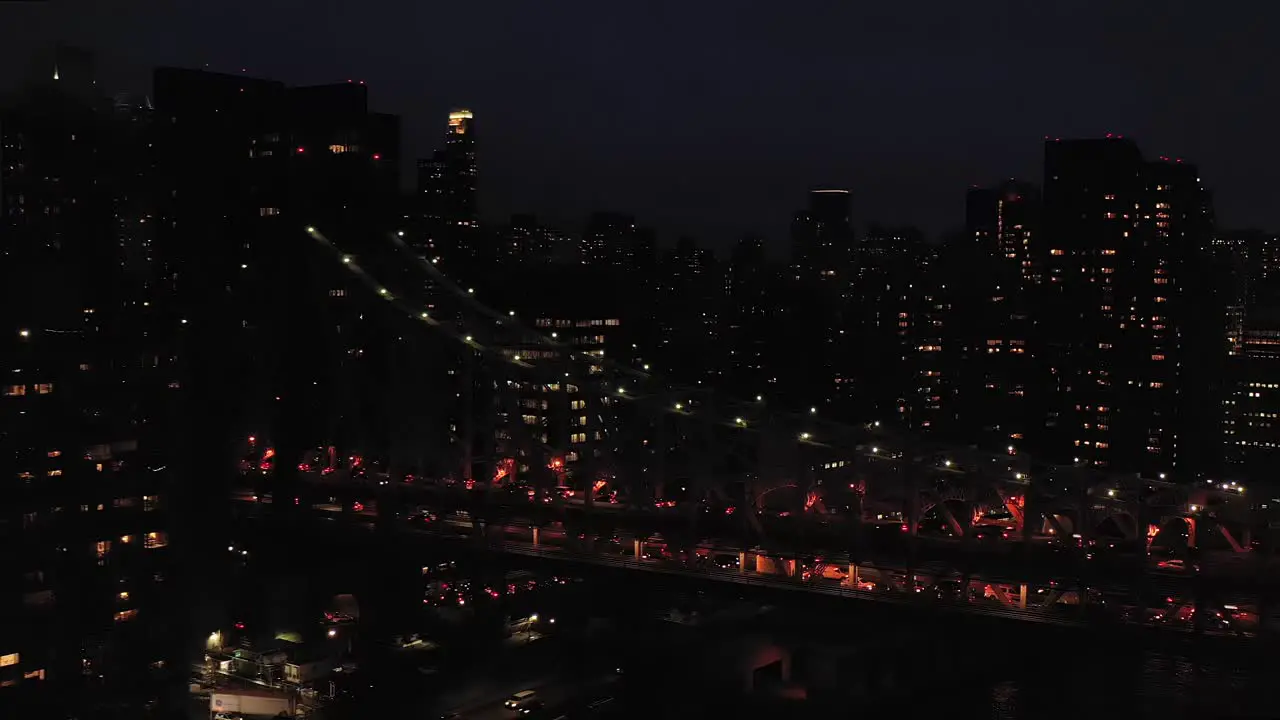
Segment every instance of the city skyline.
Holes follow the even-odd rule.
[[[409,147],[401,116],[380,111],[364,78],[301,85],[271,74],[222,73],[155,63],[148,97],[112,94],[95,81],[93,52],[60,44],[36,59],[33,84],[0,102],[0,330],[0,451],[9,480],[0,509],[0,606],[19,621],[0,626],[0,707],[22,703],[33,717],[195,718],[304,709],[317,720],[441,711],[451,717],[653,717],[651,667],[670,667],[671,644],[645,649],[605,625],[644,637],[689,616],[736,646],[779,618],[811,620],[803,597],[841,603],[845,620],[893,604],[908,628],[936,612],[1107,636],[1257,644],[1280,630],[1270,606],[1280,568],[1280,511],[1272,471],[1280,454],[1280,235],[1217,227],[1213,171],[1128,134],[1042,140],[1044,171],[948,188],[965,229],[933,244],[915,226],[860,218],[858,187],[803,181],[780,190],[790,227],[766,240],[746,235],[718,257],[704,237],[657,235],[684,229],[635,207],[590,206],[574,219],[486,212],[491,177],[482,160],[508,161],[501,118],[455,105],[427,122],[427,148]],[[780,701],[828,717],[867,697],[843,655],[883,669],[885,656],[862,644],[808,655],[833,624],[814,621],[803,635],[774,635],[769,652],[714,652],[669,677],[670,704]],[[700,587],[645,609],[598,593],[595,565],[620,595],[639,595],[648,578]],[[736,598],[737,631],[714,617],[717,586]],[[743,597],[743,587],[792,595],[795,611]],[[520,172],[597,182],[550,160]],[[1012,665],[998,663],[965,685],[996,688]],[[936,682],[938,666],[892,674]],[[548,580],[522,558],[561,565]],[[1059,671],[1025,674],[1063,688]],[[879,697],[901,708],[899,683]],[[1014,717],[1058,718],[1028,707]]]
[[[1090,12],[1044,24],[1014,15],[984,30],[980,11],[924,13],[913,27],[896,18],[796,11],[796,20],[821,29],[807,40],[764,32],[774,18],[741,12],[726,24],[707,7],[669,17],[660,6],[613,25],[577,8],[504,8],[499,23],[454,7],[426,17],[377,6],[339,35],[307,32],[328,20],[269,8],[224,7],[215,19],[190,12],[149,10],[151,23],[136,23],[140,9],[103,17],[90,12],[57,26],[51,4],[5,7],[23,36],[4,43],[0,86],[13,87],[32,49],[60,39],[98,49],[108,68],[104,89],[146,89],[145,72],[154,63],[238,72],[304,85],[358,77],[370,85],[375,109],[402,115],[406,168],[436,147],[439,116],[454,106],[470,107],[482,121],[486,148],[479,154],[483,219],[492,222],[517,212],[536,212],[558,226],[575,230],[592,209],[624,211],[661,230],[663,243],[686,233],[722,250],[746,232],[761,232],[776,251],[808,186],[849,187],[857,223],[918,224],[932,237],[962,225],[963,205],[955,189],[1040,175],[1040,160],[1029,144],[1046,136],[1089,137],[1111,132],[1142,138],[1148,154],[1191,157],[1212,180],[1223,226],[1268,228],[1280,225],[1266,203],[1276,184],[1267,162],[1270,133],[1264,126],[1274,91],[1253,81],[1269,67],[1267,58],[1250,58],[1245,40],[1222,52],[1216,35],[1190,45],[1188,33],[1231,20],[1167,13],[1156,26],[1125,9]],[[408,34],[426,24],[488,29],[493,43],[482,43],[470,33],[441,33],[430,43],[411,43]],[[250,25],[261,29],[234,45],[200,40],[194,34],[224,27],[229,36]],[[1165,64],[1135,59],[1144,55],[1193,58]],[[1009,62],[1021,50],[1037,62]],[[962,52],[967,62],[945,62]]]

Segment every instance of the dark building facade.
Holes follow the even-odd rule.
[[[956,406],[961,423],[956,428],[965,441],[991,448],[1022,444],[1043,424],[1044,409],[1040,407],[1041,372],[1035,356],[1037,324],[1045,248],[1039,234],[1039,191],[1028,183],[1009,181],[990,188],[972,188],[967,195],[965,235],[946,247],[951,295],[956,299],[948,333],[955,370]]]
[[[1043,226],[1047,249],[1042,342],[1035,351],[1048,373],[1044,440],[1040,448],[1052,459],[1069,462],[1076,458],[1092,467],[1147,474],[1199,472],[1213,463],[1197,454],[1207,444],[1194,442],[1202,419],[1209,414],[1211,378],[1203,359],[1226,357],[1209,349],[1222,345],[1221,313],[1212,310],[1216,297],[1197,277],[1212,236],[1212,214],[1208,196],[1193,166],[1178,162],[1145,160],[1132,140],[1107,139],[1046,142]]]
[[[165,707],[182,675],[179,633],[183,621],[170,536],[176,524],[170,429],[181,384],[176,341],[180,319],[166,314],[154,298],[154,200],[147,183],[152,158],[148,144],[152,119],[146,108],[95,96],[91,55],[63,48],[41,61],[38,80],[0,109],[0,238],[4,280],[0,368],[6,379],[0,392],[0,465],[8,482],[0,513],[0,609],[8,620],[0,625],[0,707],[27,708],[31,716],[146,717],[150,707]]]

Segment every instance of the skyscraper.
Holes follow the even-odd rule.
[[[477,181],[476,146],[474,116],[470,110],[461,109],[449,112],[443,148],[435,151],[431,157],[418,160],[418,188],[424,213],[428,216],[450,224],[473,225],[477,219],[476,185]]]
[[[1214,337],[1196,317],[1213,317],[1210,325],[1224,316],[1210,307],[1213,299],[1196,277],[1213,228],[1208,196],[1193,166],[1179,162],[1147,162],[1131,140],[1109,138],[1046,142],[1043,228],[1047,247],[1044,312],[1038,320],[1045,330],[1036,351],[1047,374],[1046,432],[1042,449],[1054,460],[1070,462],[1075,458],[1094,467],[1155,475],[1205,464],[1203,458],[1191,461],[1194,439],[1187,436],[1199,417],[1216,415],[1199,394],[1212,380],[1199,362],[1222,343],[1223,332]]]

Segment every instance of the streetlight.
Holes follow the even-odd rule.
[[[329,638],[333,638],[337,636],[337,632],[336,628],[330,628],[327,633]]]

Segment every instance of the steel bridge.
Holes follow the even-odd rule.
[[[623,528],[639,544],[658,534],[687,549],[702,545],[736,548],[745,569],[749,552],[764,573],[797,576],[806,556],[840,556],[850,578],[860,563],[899,558],[908,576],[936,547],[947,558],[990,556],[1016,547],[1022,568],[1097,560],[1143,572],[1153,562],[1163,571],[1196,575],[1202,551],[1248,558],[1246,574],[1271,576],[1270,562],[1252,561],[1273,553],[1270,534],[1252,535],[1268,523],[1235,483],[1185,485],[1154,479],[1106,474],[1084,465],[1044,465],[1012,445],[997,454],[932,442],[899,430],[887,421],[850,424],[827,419],[815,410],[790,412],[763,396],[737,398],[711,388],[680,386],[646,370],[578,346],[545,329],[530,327],[518,311],[491,308],[392,233],[386,243],[404,258],[395,288],[315,228],[306,231],[336,269],[341,267],[383,309],[415,324],[422,335],[459,353],[460,403],[451,472],[437,477],[407,477],[390,470],[362,474],[333,449],[298,466],[302,482],[288,487],[249,467],[254,499],[281,488],[292,495],[343,497],[343,509],[373,501],[396,517],[417,506],[448,513],[461,509],[531,530],[530,547],[539,547],[539,529],[557,524],[563,534],[602,537]],[[520,400],[531,392],[559,399],[560,413],[591,417],[591,433],[550,436],[521,421]],[[284,473],[292,476],[291,458],[284,457]],[[965,573],[966,561],[951,564]]]
[[[460,351],[463,374],[456,480],[473,485],[544,490],[558,486],[588,513],[611,500],[633,507],[674,504],[687,508],[691,523],[699,506],[736,512],[760,543],[770,541],[762,516],[777,516],[870,525],[893,524],[909,535],[937,534],[968,542],[989,537],[1087,546],[1101,542],[1139,548],[1162,547],[1181,552],[1217,547],[1242,554],[1269,543],[1254,542],[1253,532],[1268,525],[1235,483],[1188,486],[1157,479],[1110,475],[1082,465],[1044,466],[1012,445],[999,454],[921,440],[880,421],[851,425],[825,419],[813,408],[809,413],[780,411],[766,397],[735,398],[713,389],[674,385],[657,375],[559,339],[554,331],[529,327],[517,312],[490,308],[405,244],[401,233],[388,235],[387,242],[434,292],[428,297],[392,289],[315,228],[306,229],[317,244],[389,310],[421,324],[421,332]],[[562,438],[538,436],[518,416],[520,393],[567,394],[572,392],[595,429],[592,438],[576,437],[585,451],[576,453],[568,432]]]

